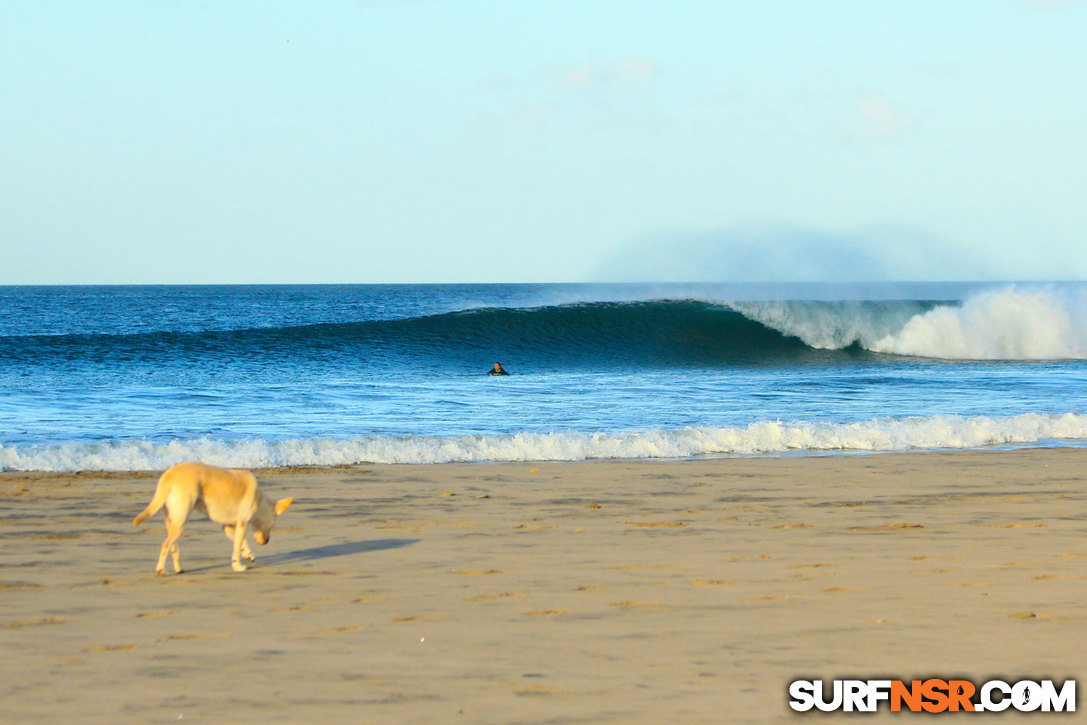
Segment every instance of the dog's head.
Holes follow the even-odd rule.
[[[293,497],[279,500],[272,504],[259,507],[258,516],[253,519],[253,537],[257,544],[266,545],[270,539],[271,530],[276,520],[288,507],[293,502]]]

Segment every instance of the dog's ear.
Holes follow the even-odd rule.
[[[275,512],[277,516],[281,515],[288,507],[293,501],[293,497],[291,498],[282,499],[276,502],[275,507]]]

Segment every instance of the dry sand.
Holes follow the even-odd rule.
[[[488,723],[771,722],[806,718],[787,709],[787,684],[796,678],[964,676],[977,682],[999,675],[1010,680],[1082,675],[1087,639],[1087,451],[1067,449],[669,462],[348,467],[264,472],[261,485],[273,496],[296,496],[267,547],[255,547],[257,567],[238,575],[229,570],[230,543],[214,524],[195,514],[181,542],[183,575],[155,578],[153,569],[163,535],[162,514],[135,530],[130,521],[152,497],[152,474],[0,475],[0,722],[277,722]]]

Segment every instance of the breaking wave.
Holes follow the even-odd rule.
[[[750,318],[787,336],[794,336],[813,348],[833,350],[856,345],[870,352],[950,360],[1054,360],[1087,359],[1087,295],[1066,290],[1008,290],[981,292],[960,303],[910,302],[782,302],[738,304],[734,307]]]
[[[1087,301],[1082,297],[1062,296],[1049,292],[1027,292],[1007,291],[980,294],[955,307],[938,307],[913,317],[898,332],[884,336],[867,347],[877,352],[950,359],[1022,360],[1053,359],[1085,359],[1087,354]]]
[[[1079,445],[1087,442],[1087,417],[1070,413],[1061,415],[1022,414],[1003,418],[944,416],[881,419],[848,424],[765,421],[737,427],[697,427],[617,433],[550,432],[491,435],[370,437],[224,441],[209,438],[163,443],[144,441],[117,441],[0,447],[0,471],[68,471],[91,470],[117,471],[160,470],[187,460],[199,460],[220,466],[249,468],[384,463],[433,464],[455,462],[570,461],[593,459],[676,459],[709,456],[731,456],[831,452],[877,452],[974,448],[1027,445]]]

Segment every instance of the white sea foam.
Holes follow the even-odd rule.
[[[900,332],[883,337],[869,346],[873,351],[949,359],[1026,360],[1051,359],[1087,359],[1087,298],[1083,294],[1059,293],[1051,291],[1009,291],[982,293],[965,301],[961,307],[938,307],[911,319]]]
[[[911,309],[911,305],[841,303],[825,305],[791,302],[743,303],[731,305],[738,311],[759,322],[819,349],[840,349],[855,343],[875,352],[954,360],[1038,360],[1087,359],[1087,295],[1080,289],[1065,286],[1042,289],[1021,289],[1013,287],[998,291],[979,292],[959,304],[948,303],[926,310]]]
[[[42,446],[0,447],[0,471],[159,470],[187,460],[199,460],[222,466],[251,468],[297,465],[326,465],[368,463],[422,463],[618,459],[683,458],[703,456],[777,454],[792,452],[867,452],[924,449],[965,449],[1059,441],[1073,445],[1087,444],[1087,417],[1070,413],[1062,415],[1025,414],[1002,418],[945,416],[883,419],[849,424],[760,422],[741,427],[700,427],[620,433],[526,433],[504,436],[473,435],[449,437],[411,436],[228,441],[205,439],[160,444],[143,441],[61,444]]]

